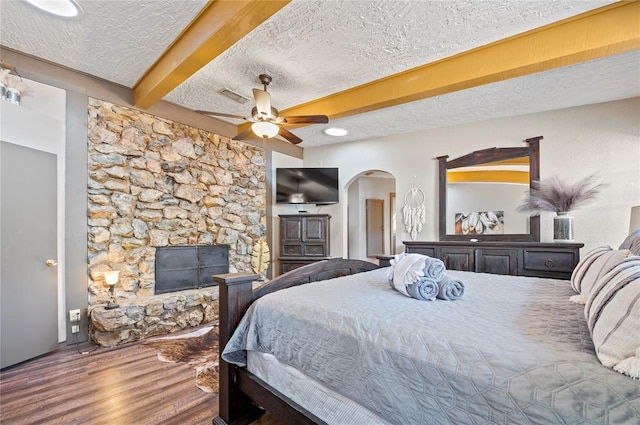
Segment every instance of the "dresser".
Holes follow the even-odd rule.
[[[404,241],[406,253],[417,253],[440,259],[444,262],[447,269],[456,270],[508,275],[542,277],[561,279],[570,279],[572,273],[580,258],[579,251],[585,244],[577,243],[504,242],[483,242],[449,241],[430,242],[426,241]],[[385,260],[381,260],[381,265],[387,264]]]
[[[307,264],[330,258],[330,236],[329,231],[330,219],[330,215],[326,214],[296,214],[292,215],[279,215],[280,223],[280,255],[279,259],[280,274],[287,272]]]

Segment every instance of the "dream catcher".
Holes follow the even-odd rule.
[[[407,192],[404,197],[404,205],[402,209],[404,226],[406,230],[410,235],[411,239],[415,240],[418,234],[422,229],[423,224],[426,222],[424,201],[425,197],[424,192],[420,189],[416,187],[414,181],[414,187]]]

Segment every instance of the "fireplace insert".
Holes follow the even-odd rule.
[[[229,272],[229,261],[228,257],[229,249],[228,245],[190,245],[188,246],[177,246],[157,247],[155,261],[155,295],[189,289],[193,289],[212,286],[216,285],[211,278],[216,274],[225,274]]]

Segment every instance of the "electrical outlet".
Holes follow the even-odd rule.
[[[70,310],[69,313],[70,322],[79,322],[81,317],[81,311],[78,309],[74,309],[76,310]]]
[[[74,334],[79,332],[79,325],[73,325],[71,328],[71,332]]]

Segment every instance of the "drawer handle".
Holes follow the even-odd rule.
[[[555,263],[554,262],[552,259],[547,259],[544,264],[547,268],[553,268]]]

